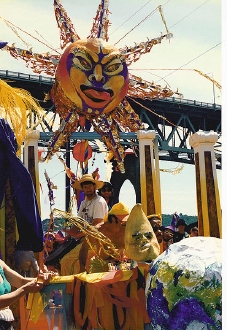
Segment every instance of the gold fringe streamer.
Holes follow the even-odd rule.
[[[222,87],[217,81],[203,73],[199,70],[195,69],[193,69],[193,70],[201,75],[212,82],[213,83],[214,83],[217,88],[222,89]]]
[[[165,20],[164,19],[163,13],[160,10],[160,6],[159,6],[156,8],[152,11],[142,20],[128,32],[122,37],[114,44],[115,46],[130,33],[142,23],[145,21],[158,9],[161,15],[163,23],[168,31]]]
[[[222,89],[222,86],[214,79],[210,77],[206,74],[197,69],[191,69],[173,68],[145,68],[147,69],[142,68],[130,69],[132,68],[128,69],[131,71],[172,71],[169,75],[175,72],[176,71],[193,71],[199,74],[205,78],[209,80],[220,90]],[[137,78],[136,80],[139,78],[135,76],[133,76]],[[141,81],[143,80],[140,77]],[[159,78],[163,79],[162,77]],[[183,97],[182,95],[181,97]]]
[[[22,38],[18,33],[16,30],[16,29],[13,25],[13,24],[1,17],[0,16],[5,23],[15,34],[27,47],[32,46],[29,44],[24,40]]]
[[[54,208],[53,213],[56,217],[64,218],[67,224],[67,226],[77,226],[81,232],[85,233],[85,238],[90,248],[95,254],[97,259],[103,262],[103,261],[94,249],[91,242],[90,243],[90,238],[95,238],[93,239],[99,240],[98,241],[100,245],[100,251],[103,250],[105,254],[109,255],[110,256],[115,259],[120,259],[120,255],[118,251],[110,239],[103,234],[93,226],[87,222],[87,221],[80,217],[73,217],[71,214],[61,210]]]
[[[5,24],[11,28],[18,37],[20,39],[27,45],[29,45],[24,41],[23,40],[16,31],[16,29],[18,29],[24,33],[28,35],[34,39],[41,43],[50,49],[54,51],[60,55],[61,53],[55,49],[51,47],[47,44],[43,42],[34,36],[17,26],[12,23],[9,21],[0,16],[0,20],[1,18],[5,23]]]
[[[160,169],[161,172],[165,172],[170,173],[174,175],[178,174],[183,170],[184,166],[183,164],[179,167],[178,165],[176,168],[172,169]]]
[[[34,129],[42,120],[45,115],[46,115],[43,109],[39,106],[38,102],[34,99],[28,91],[18,88],[14,88],[10,86],[4,81],[0,80],[0,117],[5,119],[9,124],[14,133],[17,140],[18,145],[21,146],[28,132]],[[31,120],[29,129],[28,131],[27,122],[28,116],[30,116],[29,120]],[[32,121],[32,115],[36,118]]]
[[[165,20],[162,8],[161,4],[160,6],[159,4],[158,9],[162,19],[162,21],[166,29],[166,32],[169,33],[169,31]]]

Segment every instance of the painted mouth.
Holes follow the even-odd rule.
[[[94,102],[98,103],[103,102],[109,101],[113,95],[113,91],[109,89],[107,90],[105,90],[97,88],[93,88],[83,85],[81,85],[81,91],[90,99]]]
[[[151,244],[149,243],[147,243],[141,246],[141,250],[144,250],[150,248]]]

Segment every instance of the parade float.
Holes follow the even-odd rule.
[[[199,132],[191,137],[191,145],[195,151],[195,161],[197,185],[197,194],[200,236],[207,236],[198,238],[198,250],[194,245],[194,239],[188,239],[187,244],[178,243],[159,256],[160,248],[145,215],[161,213],[160,196],[160,184],[158,178],[158,168],[154,142],[155,132],[145,130],[143,124],[128,102],[129,98],[159,98],[180,94],[167,87],[158,86],[128,73],[128,66],[164,40],[171,38],[161,8],[158,8],[167,32],[156,38],[119,49],[109,44],[108,29],[109,1],[102,0],[98,8],[90,34],[86,39],[80,39],[69,17],[60,1],[54,0],[55,16],[60,32],[62,54],[40,54],[10,45],[6,42],[1,44],[2,49],[8,51],[11,56],[22,59],[30,66],[35,73],[44,73],[56,78],[49,95],[61,120],[61,124],[52,137],[42,161],[50,160],[68,140],[72,132],[94,130],[99,133],[110,154],[116,161],[120,172],[124,174],[124,150],[120,142],[120,132],[137,132],[139,144],[141,195],[141,204],[137,204],[132,210],[127,221],[125,231],[125,254],[124,258],[118,254],[118,250],[110,239],[92,226],[85,226],[84,221],[67,212],[53,209],[50,216],[50,228],[53,229],[54,217],[60,214],[65,220],[68,226],[77,225],[83,233],[98,262],[102,265],[101,251],[111,258],[107,271],[99,267],[100,271],[54,276],[51,285],[39,293],[28,297],[27,301],[21,301],[19,321],[22,329],[30,330],[39,329],[129,329],[133,330],[166,329],[173,323],[173,329],[192,329],[196,326],[205,326],[209,329],[221,329],[221,262],[220,258],[221,216],[219,196],[214,161],[213,146],[218,137],[215,133]],[[35,101],[24,91],[12,89],[1,81],[1,113],[2,121],[1,142],[10,131],[11,145],[7,139],[1,154],[1,162],[6,167],[6,158],[16,159],[17,147],[23,147],[29,165],[29,156],[35,164],[38,156],[38,137],[34,130],[46,115]],[[38,204],[31,187],[31,205],[36,206],[24,215],[21,200],[13,206],[19,232],[19,239],[15,237],[19,251],[30,250],[38,254],[39,265],[43,268],[43,242],[40,236],[40,218],[37,214]],[[26,131],[28,107],[37,118],[29,133]],[[85,143],[82,173],[88,173],[89,144]],[[25,240],[24,222],[19,221],[24,216],[32,233],[30,242]],[[66,172],[69,176],[72,184],[79,178],[64,165]],[[6,184],[9,174],[3,181],[1,195],[2,199],[7,190]],[[22,163],[17,159],[19,166],[30,183],[30,178]],[[30,166],[33,173],[33,183],[37,193],[36,170]],[[93,248],[92,237],[98,241],[100,254]],[[12,185],[13,198],[18,189]],[[53,186],[50,182],[49,191],[52,192]],[[11,109],[17,109],[11,117]],[[32,227],[35,222],[38,230]],[[187,312],[187,308],[191,311],[190,317]],[[197,312],[192,308],[197,305]],[[146,237],[144,244],[140,242]]]

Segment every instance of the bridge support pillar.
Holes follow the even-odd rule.
[[[197,197],[198,222],[199,236],[210,236],[214,237],[221,238],[221,230],[222,226],[221,219],[221,210],[219,193],[215,161],[214,149],[214,145],[218,139],[218,134],[212,131],[208,132],[202,131],[194,134],[190,137],[189,141],[190,145],[194,148],[195,158],[196,185]]]
[[[38,157],[38,141],[40,138],[40,132],[35,130],[26,135],[24,143],[23,158],[23,162],[26,167],[28,170],[31,176],[36,194],[36,197],[39,210],[41,216],[40,192],[39,174]],[[43,256],[42,252],[38,253],[35,253],[35,256],[38,261],[40,267],[43,268]]]
[[[23,158],[23,162],[26,167],[30,173],[36,194],[36,197],[40,214],[41,214],[40,193],[39,175],[38,158],[38,141],[40,138],[40,132],[35,130],[27,134],[25,139],[24,141]],[[26,303],[24,297],[21,297],[19,302],[20,314],[19,312],[20,328],[22,329],[26,327],[26,323],[25,316],[24,312]],[[34,254],[41,269],[43,269],[43,255],[41,251],[40,253],[36,253]]]
[[[139,141],[140,172],[141,198],[141,202],[143,210],[146,215],[155,214],[162,214],[161,209],[161,196],[159,168],[159,162],[155,131],[145,131],[139,130],[137,133],[137,137]]]

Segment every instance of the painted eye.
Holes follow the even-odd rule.
[[[109,65],[106,69],[106,72],[114,72],[115,71],[120,67],[121,63],[117,63]]]
[[[143,235],[139,232],[131,235],[133,236],[131,237],[135,238],[136,241],[142,240],[141,239]]]
[[[83,58],[81,58],[80,61],[81,65],[86,69],[87,69],[87,70],[91,68],[91,67],[88,61],[87,61]]]
[[[76,67],[82,70],[86,70],[87,71],[91,69],[91,65],[85,58],[80,56],[76,56],[75,58],[74,56],[73,62]]]
[[[152,233],[150,232],[148,232],[144,234],[146,238],[151,239],[152,237]]]
[[[107,75],[111,76],[119,74],[123,69],[123,67],[122,63],[119,59],[115,59],[110,62],[104,67],[104,71]]]

